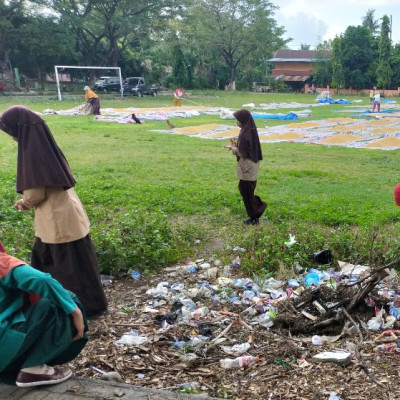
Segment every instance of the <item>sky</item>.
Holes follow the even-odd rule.
[[[279,7],[275,12],[274,17],[278,24],[286,29],[285,38],[289,37],[293,39],[288,45],[290,49],[300,49],[301,44],[305,44],[310,45],[312,50],[317,44],[326,40],[333,39],[345,31],[348,26],[357,26],[362,24],[362,19],[370,9],[375,10],[374,15],[374,19],[381,23],[381,18],[385,15],[392,16],[392,40],[393,44],[400,43],[400,0],[270,0],[273,4]]]

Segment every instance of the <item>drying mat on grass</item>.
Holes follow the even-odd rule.
[[[279,125],[258,130],[261,142],[267,143],[280,142],[289,142],[344,146],[346,147],[384,149],[389,150],[400,149],[400,122],[394,118],[379,120],[379,124],[374,120],[343,118],[332,118],[324,120],[295,123]],[[226,139],[239,135],[239,129],[228,125],[210,124],[195,126],[158,131],[163,132],[192,136],[210,139]]]

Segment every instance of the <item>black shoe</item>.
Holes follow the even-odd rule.
[[[259,225],[259,218],[253,217],[251,218],[250,218],[244,221],[244,224],[249,225]]]

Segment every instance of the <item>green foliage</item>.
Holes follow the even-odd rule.
[[[112,274],[137,268],[145,273],[152,273],[170,264],[184,262],[189,258],[209,257],[215,253],[229,264],[238,254],[230,249],[238,246],[245,248],[242,261],[243,273],[267,276],[278,274],[283,270],[291,271],[295,265],[311,266],[307,255],[325,248],[331,249],[337,260],[382,265],[399,257],[398,241],[400,226],[400,213],[393,203],[393,190],[400,172],[398,152],[288,143],[261,143],[264,156],[257,185],[257,194],[268,202],[268,207],[259,227],[243,226],[246,214],[237,188],[235,158],[223,148],[224,141],[153,132],[167,129],[165,121],[148,121],[139,126],[96,121],[90,116],[73,117],[46,114],[45,119],[68,160],[77,181],[76,190],[89,216],[92,234],[102,272]],[[0,239],[11,253],[28,261],[34,239],[33,212],[17,212],[12,206],[18,196],[15,192],[16,143],[0,131],[1,178],[0,197]],[[254,93],[246,92],[228,93],[214,90],[202,91],[192,90],[190,99],[201,105],[237,108],[254,101]],[[17,101],[39,112],[47,108],[66,109],[76,106],[76,100],[64,102],[34,98],[9,96],[0,99],[0,112]],[[256,103],[298,102],[308,104],[315,96],[300,94],[259,93]],[[191,119],[174,118],[172,122],[178,127],[222,122],[217,115],[202,115]],[[164,107],[171,104],[171,97],[161,95],[156,98],[148,97],[133,100],[136,107]],[[314,108],[311,121],[333,116],[331,110],[344,109],[341,104]],[[132,103],[110,95],[102,97],[102,107],[129,107]],[[297,123],[292,121],[270,120],[268,126]],[[287,248],[289,234],[295,235],[297,243]],[[258,127],[265,127],[265,121],[256,120]],[[275,113],[285,113],[288,109],[277,109]],[[368,99],[364,97],[361,104],[368,105]],[[234,121],[226,120],[224,124],[234,125]]]
[[[172,73],[175,86],[180,87],[185,86],[189,86],[184,84],[187,83],[186,74],[187,69],[186,68],[186,62],[184,56],[180,47],[177,43],[173,48],[173,71]]]
[[[374,80],[374,75],[372,75],[371,69],[378,58],[377,42],[376,41],[369,30],[361,26],[349,26],[341,38],[342,62],[345,86],[359,89],[369,87],[371,87]]]
[[[194,26],[196,30],[196,41],[203,54],[218,57],[219,63],[226,66],[229,71],[229,85],[236,80],[238,68],[245,70],[244,63],[258,65],[260,61],[286,43],[282,38],[285,29],[278,26],[273,18],[274,11],[276,7],[271,3],[265,0],[219,0],[215,1],[201,0],[188,9],[183,22],[187,27],[182,29],[182,34],[186,34],[193,39],[191,30]]]
[[[390,22],[389,18],[385,15],[382,19],[381,31],[379,43],[379,62],[378,67],[376,71],[377,77],[377,86],[384,89],[388,89],[390,86],[393,74],[390,63],[391,59],[391,41],[389,36],[390,34]]]
[[[331,57],[332,75],[332,79],[331,84],[332,88],[337,88],[344,87],[344,79],[342,61],[343,63],[343,58],[341,46],[341,38],[335,38],[332,43],[332,53]]]
[[[315,71],[313,75],[313,83],[318,87],[325,87],[331,83],[332,72],[331,67],[330,61],[325,59],[319,58],[315,66]]]
[[[179,260],[179,244],[176,236],[174,236],[166,215],[159,211],[147,211],[138,209],[130,212],[119,215],[112,219],[112,223],[98,225],[93,231],[92,235],[96,248],[99,260],[99,265],[102,272],[114,274],[120,271],[127,271],[131,269],[138,269],[145,273],[158,271],[163,266],[170,264]]]
[[[243,255],[241,269],[245,273],[259,276],[282,274],[282,268],[290,274],[295,273],[295,267],[300,265],[304,270],[314,266],[309,255],[326,248],[331,250],[336,260],[346,261],[352,263],[364,263],[368,265],[383,265],[399,258],[400,254],[400,248],[396,240],[388,241],[384,238],[395,233],[372,227],[362,227],[355,230],[353,226],[344,224],[331,228],[318,224],[311,226],[307,224],[285,222],[281,224],[270,224],[269,226],[250,230],[243,236],[234,238],[234,243],[246,249]],[[296,243],[289,247],[284,243],[289,241],[289,234],[295,235]]]
[[[373,9],[368,9],[366,15],[363,17],[362,22],[362,26],[368,29],[371,33],[371,34],[375,36],[379,31],[379,21],[374,18],[375,10]]]

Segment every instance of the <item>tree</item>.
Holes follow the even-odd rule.
[[[72,36],[75,41],[77,50],[82,54],[82,63],[86,65],[102,65],[117,66],[120,57],[125,47],[149,37],[154,26],[157,27],[161,21],[171,18],[182,5],[182,1],[174,0],[91,0],[34,0],[39,4],[44,5],[58,15],[60,19],[70,26]]]
[[[331,83],[332,72],[330,60],[326,57],[326,51],[317,51],[316,56],[315,71],[313,75],[313,82],[316,86],[321,87],[325,87]]]
[[[12,50],[11,55],[14,65],[27,75],[36,75],[41,83],[44,84],[45,73],[54,72],[54,65],[73,62],[77,57],[74,50],[74,42],[70,40],[68,29],[60,23],[55,21],[51,18],[38,15],[30,19],[26,23],[18,29],[18,35],[21,42],[19,46]]]
[[[393,74],[392,81],[392,86],[396,88],[400,86],[400,44],[396,44],[393,49],[391,56],[391,62]]]
[[[362,26],[369,30],[373,36],[377,35],[379,31],[379,21],[374,19],[374,16],[375,10],[371,9],[369,9],[366,14],[362,19]]]
[[[19,27],[25,23],[27,19],[24,15],[24,11],[25,1],[14,0],[12,1],[4,1],[0,2],[0,62],[3,66],[4,71],[13,82],[12,65],[10,55],[12,50],[18,47],[21,42],[18,33]]]
[[[341,38],[342,62],[345,86],[359,89],[367,87],[371,87],[375,79],[375,74],[378,56],[377,42],[368,29],[361,26],[349,26]]]
[[[390,21],[389,17],[385,15],[382,19],[381,31],[380,35],[379,46],[379,60],[378,67],[376,71],[377,77],[377,86],[383,89],[388,89],[390,86],[393,74],[393,72],[390,64],[391,60],[391,41],[389,36],[390,34]]]
[[[343,69],[342,63],[343,55],[342,56],[341,39],[337,36],[332,42],[331,65],[332,69],[332,73],[331,88],[340,88],[345,86],[344,78]]]
[[[229,72],[228,85],[234,89],[239,66],[246,60],[246,64],[258,65],[261,60],[265,60],[272,55],[273,51],[284,45],[287,41],[281,39],[285,29],[277,26],[276,21],[272,18],[276,7],[267,0],[198,0],[188,11],[184,25],[195,31],[190,33],[187,28],[182,34],[195,35],[200,47],[204,53],[211,57],[216,54]]]

